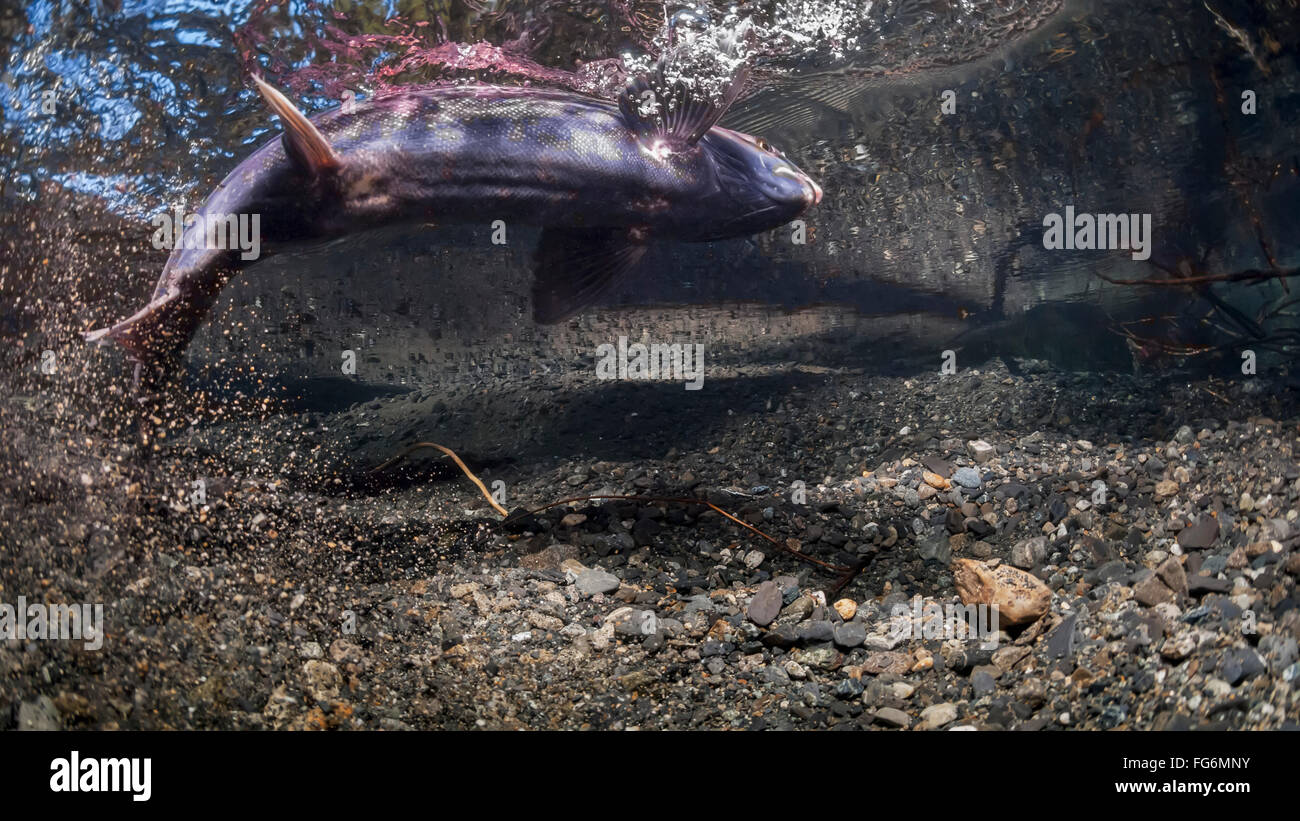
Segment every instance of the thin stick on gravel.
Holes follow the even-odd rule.
[[[413,452],[423,448],[435,448],[451,458],[464,473],[478,488],[490,505],[500,514],[504,517],[509,517],[509,512],[495,501],[483,483],[465,464],[454,451],[442,445],[431,442],[420,442],[409,446],[392,458],[370,470],[371,474],[380,472],[396,464]]]
[[[857,562],[854,566],[848,567],[825,562],[796,549],[742,520],[706,499],[607,494],[572,497],[556,501],[535,509],[511,514],[494,500],[482,482],[451,449],[433,442],[420,442],[409,446],[390,459],[371,469],[369,473],[378,473],[393,466],[417,450],[424,448],[435,448],[451,458],[470,480],[474,483],[496,512],[503,516],[503,522],[508,522],[513,518],[535,515],[558,506],[593,500],[623,500],[694,505],[702,504],[735,523],[751,531],[787,553],[803,561],[838,575],[839,579],[833,590],[837,593],[865,567],[865,562]]]
[[[846,572],[849,568],[828,563],[808,555],[789,546],[729,513],[713,503],[702,499],[629,495],[594,495],[590,496],[573,497],[553,502],[536,509],[517,514],[517,516],[534,515],[554,507],[577,502],[606,499],[685,504],[691,505],[702,504],[730,520],[755,533],[781,549],[802,560],[832,572],[839,573]]]

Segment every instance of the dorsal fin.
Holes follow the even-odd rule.
[[[632,77],[619,98],[620,111],[626,124],[644,141],[669,150],[689,148],[698,142],[720,119],[740,94],[749,75],[744,63],[744,44],[753,27],[747,22],[728,28],[710,29],[706,18],[696,11],[678,12],[669,24],[669,42],[654,67],[645,73]],[[696,65],[704,54],[714,54],[712,83],[700,81]]]
[[[634,76],[620,95],[619,106],[625,122],[643,141],[661,140],[670,147],[684,148],[694,145],[716,124],[734,101],[743,87],[747,74],[744,69],[737,72],[718,99],[710,99],[697,89],[690,89],[682,79],[670,82],[665,78],[662,63],[649,74]]]
[[[282,140],[286,153],[300,170],[313,176],[339,168],[340,159],[323,135],[316,128],[283,94],[257,76],[252,76],[257,88],[273,111],[279,116],[285,129]]]

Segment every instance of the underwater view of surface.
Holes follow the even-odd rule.
[[[0,727],[25,729],[892,728],[1294,729],[1300,719],[1300,476],[1295,277],[1300,268],[1300,16],[1294,0],[1212,0],[1182,4],[1096,0],[770,0],[686,3],[593,0],[28,0],[0,5],[0,603],[100,604],[102,621],[84,642],[20,633],[0,608]],[[935,624],[951,608],[993,608],[993,624]]]

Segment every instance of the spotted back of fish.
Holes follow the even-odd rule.
[[[655,158],[627,127],[615,105],[571,93],[482,86],[399,94],[320,115],[312,120],[345,162],[341,183],[351,208],[359,216],[425,202],[433,218],[441,211],[463,217],[465,209],[482,211],[484,217],[520,218],[546,225],[627,225],[651,219],[698,184],[700,170],[690,158]]]

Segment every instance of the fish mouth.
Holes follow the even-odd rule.
[[[810,208],[822,202],[823,191],[816,181],[809,177],[804,175],[801,181],[805,189],[805,200]]]
[[[776,175],[789,177],[798,181],[802,187],[805,209],[821,203],[823,190],[813,179],[791,167],[779,167],[772,172]]]

